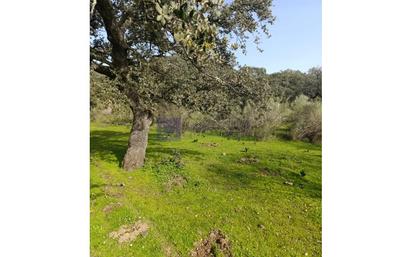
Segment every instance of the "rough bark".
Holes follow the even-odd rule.
[[[110,0],[97,0],[96,9],[99,13],[103,20],[108,39],[112,46],[111,56],[113,60],[113,65],[115,69],[119,70],[123,70],[128,66],[127,51],[129,47],[126,41],[124,34],[125,34],[122,28],[119,24],[116,18],[115,12],[112,4]]]
[[[110,54],[112,62],[110,63],[109,67],[95,64],[94,70],[100,73],[104,74],[113,79],[118,78],[127,85],[127,73],[130,63],[128,57],[129,46],[125,36],[125,30],[121,22],[128,17],[124,12],[121,20],[116,16],[116,11],[111,0],[96,0],[95,8],[101,17],[103,21],[108,40],[111,44],[111,50]],[[116,85],[120,91],[124,92],[130,100],[134,118],[128,144],[128,148],[123,160],[122,165],[125,170],[130,171],[143,166],[148,140],[148,134],[150,125],[152,121],[152,116],[150,112],[138,109],[139,97],[134,91],[129,89],[122,83],[116,83]]]
[[[152,118],[149,112],[141,111],[134,109],[133,112],[133,122],[131,131],[129,139],[128,148],[125,156],[124,157],[122,167],[127,171],[131,171],[135,169],[143,166],[148,142],[148,135],[150,126],[152,122]]]

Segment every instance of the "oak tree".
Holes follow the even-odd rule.
[[[248,38],[253,35],[258,43],[260,33],[268,34],[267,26],[273,23],[274,18],[271,12],[271,0],[236,0],[232,1],[214,0],[182,0],[178,1],[162,0],[91,0],[90,37],[90,58],[92,70],[106,76],[127,98],[133,114],[133,122],[127,150],[122,164],[124,169],[131,170],[143,166],[148,139],[149,127],[153,120],[153,115],[159,103],[163,101],[180,102],[199,107],[206,106],[205,101],[213,102],[214,95],[219,91],[214,86],[226,87],[236,89],[236,84],[229,83],[221,78],[222,74],[212,74],[207,67],[234,66],[234,51],[238,49],[245,51]],[[184,68],[187,75],[180,81],[173,81],[174,76],[166,76]],[[200,78],[214,83],[193,83]],[[183,61],[186,65],[179,65]],[[197,97],[202,94],[203,98]]]

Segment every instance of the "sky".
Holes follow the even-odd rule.
[[[237,53],[237,59],[240,64],[249,66],[266,68],[267,73],[271,73],[289,69],[298,70],[305,72],[312,67],[321,66],[322,52],[322,13],[321,0],[273,0],[272,8],[272,12],[276,17],[276,21],[270,28],[271,37],[261,36],[261,43],[259,47],[264,50],[263,54],[259,52],[253,42],[253,39],[248,42],[247,55],[244,55],[240,52]]]

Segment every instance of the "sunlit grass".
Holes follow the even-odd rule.
[[[219,229],[230,239],[234,256],[321,256],[321,146],[298,142],[272,140],[259,142],[230,139],[218,136],[187,133],[179,141],[162,141],[158,139],[154,129],[150,135],[145,167],[133,172],[126,172],[118,167],[126,148],[129,128],[121,126],[106,126],[91,124],[91,255],[95,257],[114,256],[188,256],[195,243],[208,235],[211,230]],[[139,219],[143,220],[150,225],[149,233],[131,243],[120,244],[107,235],[125,224],[131,224]],[[187,184],[170,188],[166,186],[169,180],[176,176],[185,177]],[[104,207],[111,203],[122,204],[109,212],[103,212]]]

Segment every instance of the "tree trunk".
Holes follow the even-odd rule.
[[[143,166],[148,142],[148,138],[149,128],[152,122],[152,118],[149,112],[144,112],[133,109],[133,122],[128,144],[128,148],[125,156],[124,157],[122,165],[125,170],[130,171]]]

